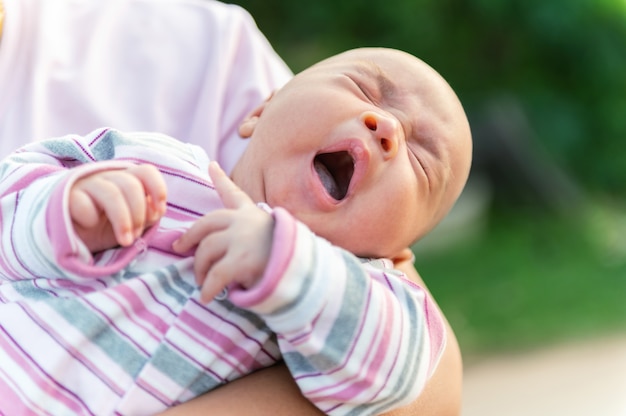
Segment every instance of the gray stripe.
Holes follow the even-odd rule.
[[[408,335],[404,334],[405,337],[409,337],[410,343],[418,346],[419,350],[414,353],[409,352],[409,357],[406,361],[404,370],[394,384],[393,390],[402,388],[401,392],[394,392],[394,396],[385,401],[359,406],[350,411],[347,415],[380,414],[390,410],[389,405],[393,406],[397,402],[405,399],[409,394],[415,382],[416,374],[421,366],[424,354],[423,347],[419,340],[423,335],[425,325],[422,319],[420,319],[421,313],[418,313],[417,305],[414,297],[408,292],[409,290],[407,287],[403,292],[405,299],[404,305],[408,317],[410,321],[408,328],[404,328],[404,331],[411,331]]]
[[[95,312],[81,301],[67,298],[50,299],[47,303],[61,315],[69,323],[79,331],[94,344],[98,346],[113,360],[117,363],[130,375],[135,378],[146,362],[146,357],[129,342],[118,334],[108,322],[104,320]]]
[[[344,296],[339,314],[328,336],[323,349],[320,353],[305,357],[296,352],[285,355],[284,359],[294,371],[300,372],[300,369],[310,373],[312,368],[324,372],[334,369],[343,362],[346,351],[350,348],[362,316],[361,312],[366,303],[367,291],[363,289],[367,286],[365,280],[370,278],[362,269],[358,260],[349,253],[342,251],[347,270],[347,281],[345,292],[349,296]]]
[[[41,144],[58,158],[67,159],[74,159],[83,163],[93,162],[87,155],[89,151],[86,147],[84,150],[77,147],[74,141],[68,140],[51,139],[42,141]]]
[[[152,273],[157,279],[159,284],[158,286],[169,296],[176,300],[178,304],[182,305],[186,304],[190,296],[196,288],[195,285],[191,285],[182,278],[179,270],[174,265],[170,265],[162,269],[157,270]]]
[[[167,345],[161,344],[152,357],[151,364],[179,385],[188,389],[196,395],[202,394],[219,386],[220,382],[198,366],[184,358],[177,352],[173,350]]]

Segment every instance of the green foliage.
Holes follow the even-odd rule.
[[[552,342],[626,330],[626,238],[616,241],[609,231],[617,229],[621,237],[626,229],[626,216],[597,211],[589,214],[584,222],[533,216],[498,216],[492,219],[490,230],[483,238],[435,255],[417,256],[416,265],[422,276],[426,276],[429,287],[454,329],[466,356],[501,350],[522,349]]]
[[[241,0],[235,1],[250,11],[275,47],[295,71],[331,54],[353,47],[369,45],[396,47],[417,55],[435,67],[456,89],[470,115],[479,111],[495,96],[512,94],[518,98],[528,115],[536,134],[535,140],[559,163],[586,187],[616,194],[626,192],[626,164],[621,160],[626,153],[621,142],[626,136],[626,78],[623,74],[626,67],[626,4],[621,0],[365,0],[320,0],[312,2],[295,2],[288,0]]]

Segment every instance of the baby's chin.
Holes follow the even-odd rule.
[[[344,249],[356,256],[362,258],[369,258],[376,259],[380,258],[393,259],[408,249],[423,235],[421,231],[425,231],[422,223],[417,231],[412,233],[397,234],[403,230],[396,229],[393,235],[390,233],[390,229],[384,228],[377,230],[372,230],[368,233],[359,235],[359,238],[354,238],[348,231],[339,235],[335,235],[328,237],[324,237],[334,245]]]
[[[404,249],[409,247],[409,245],[400,247],[398,246],[388,247],[388,250],[383,250],[379,247],[366,247],[353,245],[350,249],[350,244],[344,244],[344,247],[340,244],[335,244],[338,246],[352,253],[357,257],[367,259],[379,259],[384,258],[391,259],[393,258]]]

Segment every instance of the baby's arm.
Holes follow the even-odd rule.
[[[121,169],[98,171],[76,181],[71,188],[69,194],[69,210],[74,228],[78,236],[93,254],[119,245],[125,247],[130,245],[150,226],[156,223],[166,211],[166,185],[160,172],[153,165],[143,164]]]
[[[225,208],[208,213],[194,223],[191,228],[174,243],[173,249],[181,254],[196,246],[194,265],[196,280],[201,289],[201,297],[204,302],[211,301],[224,287],[236,285],[245,288],[251,288],[263,274],[269,258],[272,245],[273,221],[271,215],[261,209],[241,190],[231,181],[216,163],[212,162],[209,166],[209,172]]]
[[[233,381],[219,388],[190,401],[174,407],[163,413],[163,416],[199,416],[208,414],[233,416],[254,414],[260,416],[324,415],[321,411],[315,407],[303,396],[284,363],[267,368]],[[438,365],[419,397],[408,405],[384,413],[385,416],[459,416],[461,412],[462,386],[462,361],[458,343],[451,327],[446,323],[446,346]],[[410,255],[396,262],[395,267],[403,271],[413,282],[427,288],[415,269]],[[240,398],[246,396],[246,401]]]
[[[84,136],[72,135],[44,140],[28,144],[0,162],[0,233],[4,242],[2,252],[4,262],[0,267],[0,277],[16,280],[43,277],[47,279],[64,278],[79,280],[114,274],[121,270],[141,252],[151,237],[151,230],[143,235],[141,243],[119,248],[108,256],[92,256],[97,250],[127,243],[122,239],[118,242],[111,227],[108,237],[99,240],[89,248],[82,242],[81,237],[94,243],[89,235],[95,212],[100,212],[92,197],[108,201],[89,180],[75,188],[76,183],[106,170],[108,176],[129,170],[139,181],[150,182],[146,189],[140,191],[129,200],[133,209],[137,207],[133,198],[146,199],[149,207],[161,198],[160,185],[156,184],[150,169],[137,164],[157,162],[172,172],[182,171],[197,162],[195,150],[173,139],[149,133],[124,133],[110,129],[98,129]],[[155,221],[151,214],[144,211],[148,225]],[[70,199],[75,212],[70,215]],[[96,223],[103,219],[98,216]]]
[[[258,285],[247,291],[231,291],[230,300],[237,305],[258,313],[277,334],[283,358],[304,395],[327,414],[379,414],[417,399],[437,366],[445,345],[445,333],[441,315],[425,291],[405,280],[405,276],[391,269],[383,270],[361,264],[358,259],[318,238],[313,238],[300,223],[294,233],[293,244],[286,239],[280,248],[281,252],[293,252],[286,263],[270,261],[281,265],[282,270],[268,268],[263,279]],[[287,221],[277,210],[276,225],[277,233],[286,232],[280,229]]]
[[[198,244],[196,255],[196,277],[202,286],[203,298],[208,301],[225,286],[230,287],[230,299],[235,304],[259,314],[277,334],[282,353],[292,375],[307,398],[327,413],[338,414],[356,411],[360,414],[376,414],[415,400],[435,368],[445,344],[445,333],[440,313],[423,288],[412,284],[402,273],[362,265],[357,258],[317,237],[283,210],[275,209],[272,217],[255,207],[248,198],[213,167],[212,176],[228,210],[216,217],[206,216],[175,244],[175,250],[184,251]]]

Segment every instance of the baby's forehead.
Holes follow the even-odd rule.
[[[390,69],[404,70],[408,72],[420,73],[427,69],[433,70],[429,65],[415,56],[399,50],[380,48],[365,48],[348,51],[343,54],[337,55],[332,59],[336,58],[345,62],[350,62],[357,65],[365,64],[366,65],[380,68],[386,71]]]
[[[354,62],[354,70],[363,76],[371,80],[375,83],[376,89],[380,92],[383,97],[388,97],[390,98],[398,94],[400,88],[393,80],[392,75],[385,71],[376,61],[363,59],[359,59]]]

